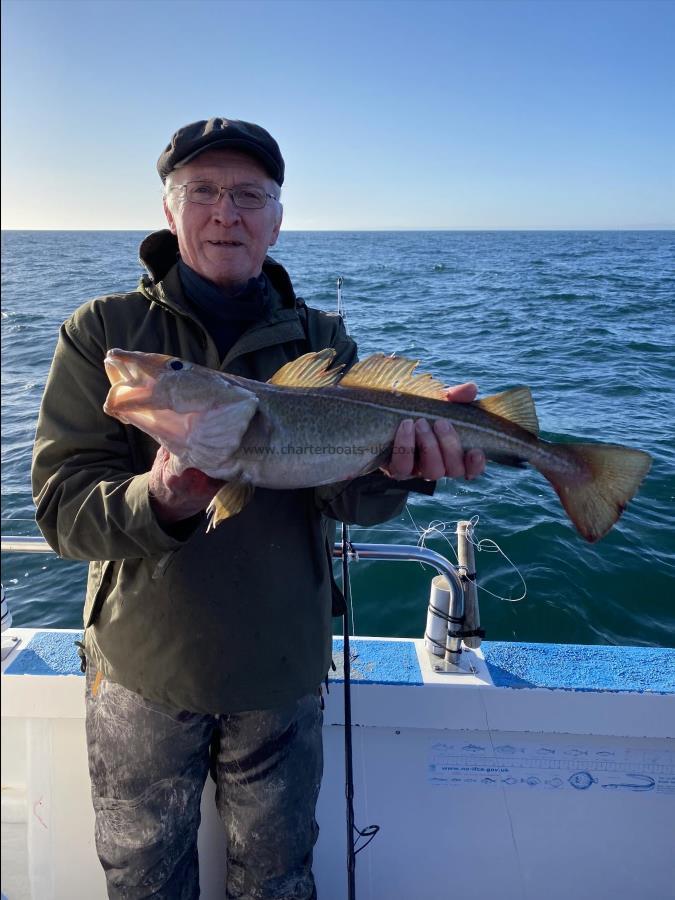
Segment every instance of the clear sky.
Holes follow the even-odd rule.
[[[517,228],[675,228],[675,2],[671,0],[475,0],[471,2],[287,0],[113,0],[6,0],[2,5],[2,223],[4,228],[151,229],[164,226],[156,159],[176,127],[215,115],[254,121],[266,127],[279,141],[288,169],[283,195],[286,229]]]

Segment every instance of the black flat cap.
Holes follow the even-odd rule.
[[[236,149],[255,157],[277,184],[282,185],[284,178],[285,164],[277,143],[267,131],[258,125],[238,120],[229,120],[218,116],[210,119],[197,121],[177,130],[158,160],[157,169],[163,183],[171,171],[192,159],[205,150],[219,147]]]

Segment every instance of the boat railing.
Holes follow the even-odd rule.
[[[30,553],[46,553],[56,555],[45,539],[40,537],[24,536],[2,536],[1,541],[1,552],[7,552]]]
[[[477,603],[475,599],[475,572],[470,571],[473,563],[456,566],[439,553],[425,547],[401,544],[355,543],[350,541],[346,545],[349,562],[364,560],[413,561],[431,566],[439,574],[432,582],[425,637],[425,644],[430,654],[436,658],[434,668],[437,672],[458,673],[468,670],[461,659],[463,638],[468,646],[478,646],[479,640],[466,626],[477,621]],[[3,536],[0,545],[1,552],[56,554],[44,538],[32,536]],[[458,557],[461,563],[470,548],[470,523],[461,521],[458,525]],[[333,557],[340,560],[343,556],[343,544],[337,541],[333,548]],[[471,623],[467,621],[467,607],[470,614]],[[470,636],[474,637],[474,644],[466,638]]]

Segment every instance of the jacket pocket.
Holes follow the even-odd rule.
[[[90,568],[84,612],[84,621],[85,629],[91,626],[99,615],[102,605],[109,591],[113,575],[114,561],[95,561],[90,564]]]

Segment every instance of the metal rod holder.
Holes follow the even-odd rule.
[[[464,594],[462,582],[454,566],[442,555],[430,549],[410,545],[384,544],[364,544],[350,543],[348,551],[350,560],[357,561],[361,559],[405,561],[416,561],[433,567],[446,578],[450,592],[449,615],[449,629],[460,629],[464,618]],[[462,662],[462,639],[448,636],[444,660],[433,660],[432,665],[435,671],[451,674],[464,673],[470,668]],[[333,549],[333,557],[342,559],[342,544],[336,543]]]

